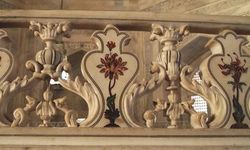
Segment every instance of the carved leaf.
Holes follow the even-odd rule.
[[[72,80],[69,78],[68,80],[64,80],[60,78],[58,80],[60,84],[61,85],[66,89],[82,97],[86,102],[88,106],[88,116],[85,121],[80,124],[80,126],[85,127],[89,127],[94,125],[97,121],[101,115],[101,111],[103,110],[103,106],[101,101],[99,99],[94,90],[89,83],[85,81],[82,83],[79,78],[78,76],[74,79],[76,80]]]
[[[25,76],[22,78],[18,77],[14,80],[11,82],[7,81],[3,82],[0,86],[0,122],[3,122],[1,123],[6,125],[11,123],[6,119],[5,114],[7,108],[8,102],[7,98],[6,97],[10,96],[9,95],[17,90],[27,86],[27,85],[31,83],[34,79],[33,77],[29,78],[26,76]]]
[[[181,76],[180,74],[181,79],[181,83],[182,87],[191,92],[200,96],[205,99],[205,100],[210,108],[211,115],[214,119],[209,124],[210,127],[215,128],[219,128],[224,121],[227,114],[226,100],[225,98],[218,88],[208,83],[204,80],[203,79],[201,83],[199,83],[196,81],[190,81],[189,77],[187,75],[191,73],[192,72],[192,68],[189,66],[184,66],[181,72]]]
[[[129,87],[127,92],[123,98],[121,108],[122,106],[122,109],[123,115],[128,124],[133,127],[139,127],[146,126],[141,124],[134,118],[134,114],[133,109],[135,100],[144,94],[157,88],[162,82],[165,78],[166,73],[164,67],[161,65],[155,62],[152,63],[151,71],[152,73],[156,73],[159,75],[153,77],[148,81],[141,84],[137,83],[132,84],[130,87]]]

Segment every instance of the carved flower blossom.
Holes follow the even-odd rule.
[[[116,46],[115,42],[111,41],[108,41],[106,45],[109,49],[110,52],[113,48],[117,47]]]
[[[127,62],[122,60],[122,58],[117,56],[119,55],[116,53],[112,54],[106,54],[105,57],[100,59],[101,60],[101,64],[97,65],[97,68],[100,68],[100,72],[103,73],[104,73],[105,78],[109,77],[110,80],[114,79],[117,80],[119,75],[124,75],[124,71],[128,70],[128,68],[126,66]]]

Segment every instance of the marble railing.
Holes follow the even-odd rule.
[[[229,129],[213,129],[201,130],[179,129],[170,129],[168,130],[164,129],[134,128],[91,128],[91,130],[88,128],[0,128],[0,147],[4,150],[23,150],[28,149],[37,150],[41,149],[48,150],[65,150],[72,149],[79,150],[84,149],[95,150],[99,149],[120,150],[124,149],[128,150],[132,149],[141,150],[145,149],[164,150],[213,150],[211,149],[222,150],[226,149],[229,150],[248,150],[250,145],[249,142],[249,129],[243,129],[239,130],[235,129],[227,130]]]
[[[15,59],[12,53],[6,48],[1,48],[0,59],[1,63],[0,86],[0,126],[5,127],[48,127],[55,126],[55,119],[58,115],[62,117],[64,122],[62,126],[73,127],[141,127],[154,128],[160,112],[167,119],[165,128],[181,128],[182,115],[188,116],[188,122],[191,128],[249,128],[250,122],[250,87],[249,70],[250,64],[249,49],[246,45],[248,41],[244,36],[250,32],[250,20],[246,17],[187,16],[172,15],[141,12],[114,12],[66,11],[0,10],[0,28],[29,28],[34,35],[40,38],[44,46],[42,50],[38,51],[33,58],[17,65],[25,64],[26,69],[32,73],[21,77],[17,76],[13,81],[6,80],[14,71]],[[161,45],[158,56],[156,60],[151,60],[152,64],[150,72],[152,75],[150,79],[139,82],[135,81],[141,63],[145,63],[134,54],[123,49],[130,41],[128,31],[150,31],[150,41],[158,41]],[[188,37],[190,33],[197,33],[216,34],[204,46],[210,53],[199,65],[199,69],[202,74],[202,82],[192,81],[193,68],[188,64],[183,65],[182,61],[183,53],[179,50],[177,45],[182,41],[184,37]],[[82,72],[75,77],[72,73],[72,67],[63,48],[57,43],[63,43],[62,38],[70,37],[72,29],[95,29],[91,37],[98,47],[87,52],[83,57],[79,65]],[[84,120],[79,122],[79,112],[70,105],[70,97],[66,94],[60,97],[54,96],[56,92],[50,84],[51,79],[58,81],[62,88],[79,96],[86,103],[88,115]],[[139,98],[163,85],[166,87],[166,95],[150,100],[155,104],[153,108],[145,108],[140,122],[135,116],[136,112],[135,107]],[[26,102],[22,105],[16,106],[14,110],[10,108],[10,98],[31,86],[36,86],[37,82],[42,82],[44,87],[39,97],[25,95]],[[181,96],[183,89],[200,96],[208,103],[209,113],[197,112],[193,107],[194,101],[189,97],[185,99]],[[0,29],[0,39],[8,38],[8,34],[4,29]],[[69,76],[66,80],[61,77],[63,71],[67,72]]]

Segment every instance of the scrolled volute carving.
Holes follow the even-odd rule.
[[[204,112],[198,112],[193,108],[194,100],[188,100],[190,101],[185,101],[181,103],[183,109],[188,113],[189,113],[190,117],[190,125],[194,128],[198,128],[196,129],[203,128],[208,128],[208,124],[210,120],[209,121],[208,115]]]
[[[43,68],[41,64],[33,60],[28,60],[25,64],[26,68],[32,72],[33,72],[33,76],[34,78],[43,79],[48,76],[53,79],[54,79],[58,80],[56,79],[61,76],[62,71],[66,71],[67,72],[71,71],[71,65],[67,60],[67,58],[65,58],[57,65],[56,69],[52,69],[48,72],[46,72],[42,71],[42,67]]]
[[[143,118],[144,118],[146,122],[146,126],[150,128],[154,127],[154,123],[155,124],[157,120],[156,113],[160,111],[162,111],[167,108],[166,102],[163,100],[158,98],[155,103],[155,106],[153,110],[152,109],[148,110],[144,113]]]
[[[7,120],[4,114],[7,112],[8,98],[6,98],[16,91],[24,87],[25,87],[31,83],[34,79],[33,77],[29,78],[27,77],[29,76],[25,76],[22,78],[18,77],[14,80],[10,82],[8,81],[4,81],[0,86],[0,120],[3,124],[7,125],[11,124],[10,123],[8,119]]]
[[[102,106],[100,101],[94,90],[90,84],[87,81],[81,82],[78,76],[77,76],[73,81],[69,75],[69,79],[68,80],[64,80],[60,78],[59,79],[60,85],[61,85],[66,89],[82,97],[86,102],[88,106],[88,116],[84,122],[79,125],[83,127],[88,127],[92,126],[96,123],[97,123],[98,116],[102,115],[101,114],[101,111],[100,111],[103,106]]]
[[[65,114],[64,117],[65,122],[68,127],[76,127],[78,126],[76,121],[78,118],[78,114],[75,110],[68,108],[70,107],[66,104],[65,99],[66,101],[66,97],[65,97],[61,99],[54,100],[55,106]]]
[[[122,105],[123,114],[125,119],[130,126],[135,127],[140,127],[145,126],[140,123],[134,118],[134,114],[133,109],[134,103],[139,97],[148,92],[153,90],[159,86],[165,78],[166,73],[164,67],[159,64],[160,63],[154,62],[153,61],[151,68],[151,73],[157,73],[157,76],[153,76],[151,79],[146,82],[147,81],[143,81],[143,83],[135,83],[131,85],[126,93],[123,98]],[[146,112],[144,115],[144,117],[147,123],[146,123],[148,127],[152,126],[153,122],[153,114],[150,112]]]
[[[15,111],[13,113],[14,119],[11,125],[11,127],[22,126],[27,126],[27,123],[28,125],[30,119],[29,117],[29,113],[35,108],[36,104],[36,99],[33,98],[29,96],[26,96],[26,100],[27,102],[25,107],[23,108],[19,108],[15,109]]]
[[[190,77],[187,76],[194,70],[189,66],[184,66],[182,70],[180,75],[181,81],[181,86],[185,89],[193,93],[202,97],[207,102],[210,109],[210,114],[211,114],[209,118],[213,118],[208,124],[209,127],[212,128],[219,128],[223,121],[224,122],[227,111],[226,112],[227,108],[225,102],[225,98],[218,88],[210,83],[209,83],[204,80],[201,81],[201,83],[199,83],[196,81],[195,80],[191,81]]]
[[[0,82],[0,126],[9,126],[10,124],[10,122],[6,117],[8,102],[9,104],[8,97],[14,92],[26,86],[33,81],[34,78],[33,77],[29,78],[28,76],[24,76],[23,78],[19,77],[17,77],[12,81],[6,81],[7,76],[8,77],[12,70],[14,65],[14,58],[10,50],[3,48],[0,47],[0,60],[1,64]],[[8,35],[7,32],[1,29],[0,30],[0,40],[4,39],[8,39]]]

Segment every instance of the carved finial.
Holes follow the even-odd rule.
[[[26,67],[32,71],[33,73],[34,71],[34,77],[43,79],[48,76],[53,79],[57,80],[60,75],[62,70],[61,68],[65,65],[67,65],[63,61],[65,57],[65,49],[62,47],[64,46],[60,47],[55,43],[62,38],[62,36],[69,37],[68,31],[70,31],[69,23],[53,23],[49,22],[46,24],[40,23],[35,21],[31,21],[30,24],[30,30],[34,31],[34,36],[39,36],[46,45],[44,49],[37,52],[36,55],[35,61],[31,60],[30,60],[26,63]]]
[[[188,26],[186,25],[184,25],[178,28],[172,27],[174,26],[164,27],[163,26],[156,24],[152,24],[152,32],[150,38],[150,40],[155,41],[153,40],[157,40],[162,44],[164,44],[166,42],[173,42],[171,43],[175,44],[180,41],[182,41],[183,37],[184,36],[188,34],[190,32],[187,29]]]
[[[35,21],[30,21],[30,24],[29,29],[33,31],[35,36],[39,36],[43,41],[51,40],[55,40],[59,37],[57,36],[62,36],[69,37],[68,31],[70,31],[69,23],[54,23],[48,22],[47,24],[43,24]]]

